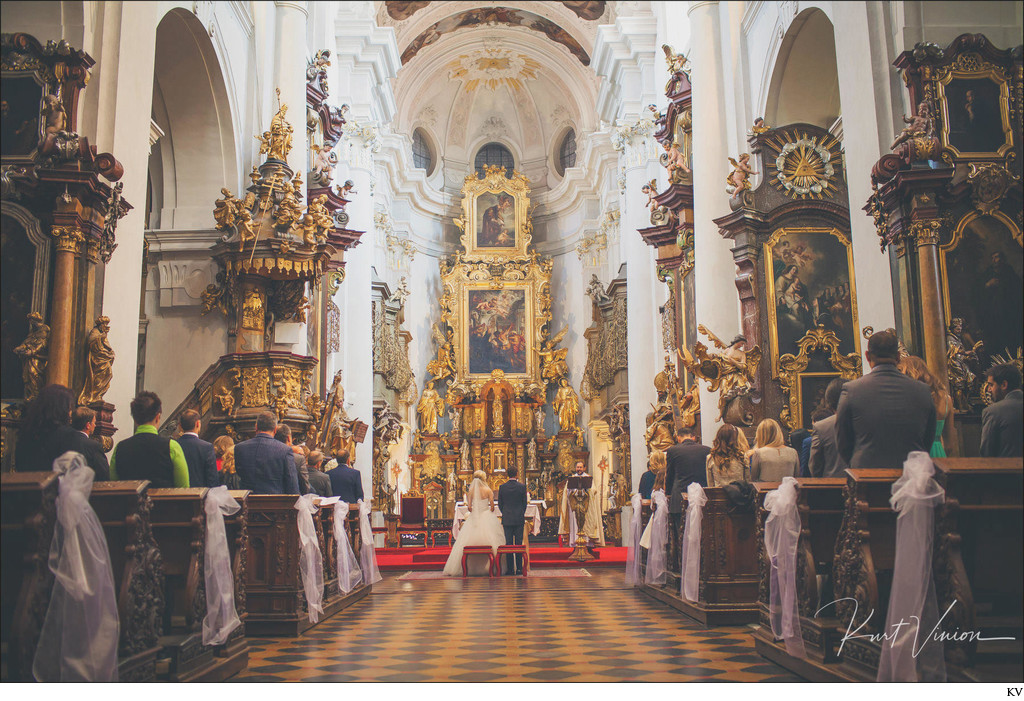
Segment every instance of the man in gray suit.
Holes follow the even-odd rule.
[[[836,436],[839,455],[852,468],[883,468],[900,469],[911,451],[928,451],[935,437],[936,411],[928,386],[903,374],[897,367],[899,356],[898,339],[892,331],[881,331],[869,337],[866,357],[872,371],[859,379],[847,383],[843,388],[836,415]]]
[[[982,431],[980,453],[981,457],[1021,457],[1024,453],[1024,446],[1022,446],[1024,394],[1021,389],[1022,383],[1021,374],[1013,364],[999,364],[991,367],[986,373],[986,387],[994,402],[984,410],[982,416]]]
[[[825,404],[831,413],[828,417],[821,419],[813,424],[814,431],[810,446],[809,469],[810,474],[815,477],[842,477],[848,465],[839,455],[836,437],[836,411],[842,392],[847,380],[840,378],[835,378],[828,385],[825,392]]]

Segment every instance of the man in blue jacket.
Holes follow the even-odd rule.
[[[349,454],[347,450],[341,448],[334,457],[339,465],[326,473],[331,482],[331,489],[333,496],[340,497],[341,501],[345,502],[351,505],[356,503],[364,498],[361,475],[359,471],[347,465]]]
[[[189,472],[189,482],[191,487],[207,487],[212,488],[220,485],[220,481],[216,467],[216,457],[212,444],[199,438],[198,433],[201,428],[200,415],[196,410],[185,410],[178,420],[183,433],[177,440],[183,451]]]
[[[295,461],[292,449],[285,444],[275,440],[274,436],[277,426],[277,417],[268,411],[260,414],[257,418],[256,425],[257,435],[253,438],[236,445],[234,451],[236,470],[241,482],[241,488],[250,490],[257,494],[300,494]]]

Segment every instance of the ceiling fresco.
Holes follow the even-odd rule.
[[[561,4],[573,12],[583,20],[595,20],[603,16],[607,2],[603,0],[596,1],[590,0],[563,0]],[[429,1],[389,1],[384,3],[391,18],[397,21],[401,21],[409,18],[419,10],[431,5]]]
[[[564,46],[585,66],[590,64],[590,57],[580,44],[565,29],[548,19],[524,10],[505,7],[487,7],[466,10],[447,17],[429,26],[408,45],[401,57],[403,65],[407,63],[422,49],[435,43],[445,35],[463,29],[495,24],[524,27],[544,34],[551,40]],[[416,5],[422,3],[388,3],[389,14],[393,17],[391,4]],[[576,5],[590,5],[599,3],[568,3]],[[410,16],[415,10],[404,8]],[[581,10],[572,9],[578,14]]]

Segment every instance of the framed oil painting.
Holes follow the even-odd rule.
[[[499,166],[486,166],[484,179],[479,178],[476,173],[467,176],[463,190],[463,217],[455,222],[463,230],[461,241],[465,247],[467,257],[510,258],[522,258],[528,255],[527,250],[531,240],[531,228],[528,222],[528,183],[522,174],[515,172],[512,178],[506,178],[504,169]]]
[[[810,429],[813,423],[812,417],[818,407],[824,406],[825,391],[829,383],[834,379],[842,375],[838,372],[811,372],[798,375],[797,387],[798,403],[796,414],[799,418],[800,424],[796,427]]]
[[[500,370],[509,375],[526,375],[533,354],[528,291],[525,287],[498,289],[467,289],[464,312],[465,324],[465,345],[469,375],[488,375],[495,370]]]
[[[798,342],[807,332],[820,326],[834,333],[840,340],[839,351],[843,354],[860,353],[852,253],[849,238],[837,229],[809,227],[778,229],[765,244],[764,254],[773,376],[778,376],[778,360],[781,354],[799,354]]]
[[[952,151],[955,157],[1001,157],[1013,147],[1013,135],[1008,106],[1008,86],[1006,81],[999,79],[994,71],[981,73],[953,70],[938,83],[942,120],[940,139],[942,146]]]
[[[1015,356],[1016,349],[1024,345],[1024,284],[1024,252],[1020,230],[1014,222],[1001,212],[997,211],[990,215],[968,214],[959,222],[949,242],[940,248],[940,263],[946,321],[958,318],[963,320],[963,338],[965,345],[971,346],[978,341],[983,341],[984,365],[994,354]]]

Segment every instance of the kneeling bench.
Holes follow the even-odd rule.
[[[488,570],[490,578],[496,576],[496,571],[500,574],[500,567],[491,546],[466,546],[463,551],[462,560],[462,567],[463,577],[468,576],[467,563],[467,557],[471,555],[487,555],[489,560],[489,566]]]
[[[498,566],[500,571],[501,556],[509,554],[513,555],[518,554],[522,556],[522,576],[528,576],[529,572],[529,550],[527,546],[521,544],[519,545],[505,545],[499,546],[497,553]]]

